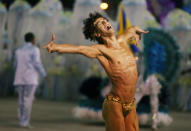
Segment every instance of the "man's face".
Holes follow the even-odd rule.
[[[35,38],[34,37],[31,41],[31,42],[34,46],[35,42]]]
[[[108,20],[101,17],[97,19],[96,20],[94,23],[95,26],[97,30],[97,33],[101,35],[102,36],[110,36],[114,35],[114,30],[110,23],[109,24]]]

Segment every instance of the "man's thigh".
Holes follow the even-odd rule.
[[[134,107],[132,111],[125,117],[125,131],[139,131],[138,121],[136,112],[136,108]]]
[[[125,127],[124,118],[122,111],[122,107],[120,103],[111,101],[105,100],[103,104],[103,117],[105,121],[106,127],[106,131],[125,131]]]

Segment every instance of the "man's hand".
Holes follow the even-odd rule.
[[[132,40],[136,41],[136,43],[140,42],[138,41],[141,40],[141,34],[145,34],[149,32],[150,31],[145,31],[140,28],[136,26],[133,26],[127,29],[127,34],[130,36],[128,40],[132,41]]]
[[[54,45],[55,35],[53,33],[52,38],[52,40],[42,48],[46,48],[48,51],[48,53],[50,53],[54,52]]]

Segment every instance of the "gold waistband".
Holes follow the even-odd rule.
[[[110,101],[118,102],[119,103],[124,104],[128,104],[135,103],[135,98],[131,99],[130,102],[122,102],[120,98],[120,97],[113,95],[107,95],[106,99]]]
[[[128,115],[132,110],[135,104],[135,98],[134,98],[129,102],[122,102],[120,99],[120,97],[112,95],[108,95],[106,98],[106,100],[120,103],[122,106],[122,108],[124,116]]]

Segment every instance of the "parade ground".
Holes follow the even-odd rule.
[[[17,98],[0,98],[0,131],[23,131],[27,130],[36,131],[103,131],[105,130],[105,126],[103,122],[102,121],[94,120],[83,120],[73,117],[72,113],[72,109],[76,106],[76,102],[51,101],[36,99],[33,105],[31,124],[31,125],[35,127],[31,129],[20,128],[18,125],[17,114]],[[169,114],[172,116],[174,120],[172,124],[168,127],[162,127],[157,131],[191,131],[191,113],[189,112],[177,112],[173,111]],[[148,125],[148,127],[142,127],[141,126],[140,131],[151,131],[151,130]]]

